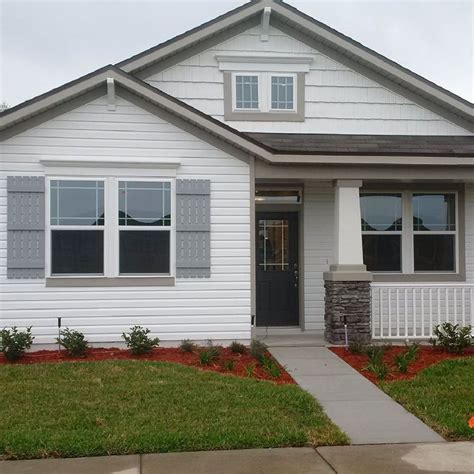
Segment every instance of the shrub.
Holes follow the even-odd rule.
[[[219,348],[216,346],[214,346],[211,340],[208,340],[206,347],[201,349],[199,352],[199,360],[201,364],[205,365],[209,365],[216,360],[217,360],[220,354]]]
[[[352,354],[361,355],[366,354],[368,347],[367,343],[362,339],[358,336],[356,335],[350,342],[349,340],[348,349]]]
[[[268,355],[263,355],[260,361],[263,368],[270,376],[274,378],[278,378],[281,374],[281,371],[277,363],[272,358],[267,356]]]
[[[379,346],[373,345],[368,347],[366,351],[369,361],[366,369],[371,371],[376,375],[378,379],[383,380],[385,379],[389,372],[388,366],[384,363],[383,358],[385,352],[387,348],[386,346]]]
[[[250,364],[246,366],[245,367],[245,371],[246,377],[253,377],[255,369],[255,364]]]
[[[129,333],[123,333],[122,337],[125,341],[132,354],[136,355],[140,355],[148,353],[152,351],[155,346],[156,348],[159,344],[159,338],[151,338],[147,335],[151,332],[148,328],[144,328],[140,326],[135,326],[131,328]]]
[[[231,359],[228,359],[223,362],[223,368],[228,371],[232,371],[234,369],[235,365],[235,361]]]
[[[466,348],[470,346],[472,342],[472,338],[471,334],[472,328],[471,326],[461,326],[458,324],[453,324],[449,322],[446,322],[441,325],[436,325],[432,331],[437,339],[432,338],[430,341],[434,347],[438,345],[448,352],[458,354],[463,353]]]
[[[0,350],[4,355],[8,361],[16,361],[22,357],[26,350],[30,348],[34,338],[31,334],[31,327],[27,327],[25,331],[19,331],[16,326],[9,329],[4,328],[0,333]]]
[[[88,342],[85,338],[84,334],[78,331],[67,329],[60,331],[60,337],[55,340],[66,349],[69,355],[81,357],[85,355],[88,348]]]
[[[408,369],[409,364],[414,361],[419,348],[418,344],[414,343],[406,347],[405,351],[401,353],[396,355],[394,359],[395,364],[397,367],[398,371],[402,373],[406,373]]]
[[[232,353],[245,354],[247,351],[246,347],[242,344],[236,341],[234,341],[229,345],[230,350]]]
[[[196,345],[190,340],[188,339],[186,339],[182,341],[180,345],[180,349],[182,352],[189,353],[194,352],[195,348],[196,350]]]
[[[267,345],[264,343],[258,340],[255,339],[251,341],[250,350],[251,355],[254,357],[259,361],[261,361],[262,357],[266,355],[265,354],[267,350]]]

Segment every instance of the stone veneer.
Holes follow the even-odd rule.
[[[371,302],[370,281],[333,281],[327,280],[325,283],[325,338],[329,343],[341,345],[345,343],[345,335],[344,324],[347,323],[348,337],[349,341],[355,340],[363,342],[370,342],[371,338]]]

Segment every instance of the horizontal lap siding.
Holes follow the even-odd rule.
[[[304,315],[305,329],[310,330],[314,329],[319,330],[324,329],[324,289],[323,272],[328,270],[333,257],[333,252],[334,190],[330,182],[306,182],[304,192]]]
[[[132,325],[139,324],[148,327],[163,340],[200,339],[248,339],[250,335],[250,246],[249,169],[247,164],[235,158],[122,99],[117,97],[117,110],[109,113],[104,97],[10,139],[0,145],[2,149],[0,192],[0,327],[14,325],[23,326],[32,325],[37,343],[52,343],[57,331],[57,317],[63,317],[62,324],[83,331],[91,342],[111,343],[120,341],[120,334]],[[211,179],[211,279],[178,279],[175,287],[101,288],[46,288],[43,280],[6,280],[6,175],[43,174],[43,169],[38,160],[58,157],[65,159],[117,158],[150,159],[180,159],[179,178]]]
[[[309,73],[305,75],[306,85],[306,104],[305,111],[306,119],[304,123],[264,122],[228,122],[231,126],[243,131],[321,133],[392,134],[467,135],[467,131],[451,123],[395,93],[272,27],[270,29],[269,42],[260,42],[260,27],[255,27],[225,42],[146,79],[152,85],[221,120],[224,116],[223,95],[223,74],[219,70],[215,56],[219,54],[283,54],[309,56],[314,58]]]

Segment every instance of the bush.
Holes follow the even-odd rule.
[[[384,354],[387,348],[386,346],[379,346],[373,345],[368,347],[366,351],[369,361],[366,369],[372,372],[376,375],[379,380],[384,380],[389,373],[389,369],[383,360]]]
[[[245,371],[246,377],[250,377],[249,378],[253,377],[255,369],[255,364],[250,364],[246,366],[245,367]]]
[[[0,333],[0,350],[4,355],[8,361],[15,361],[19,359],[24,355],[25,351],[31,347],[34,338],[31,334],[31,327],[27,327],[25,331],[19,331],[16,326],[9,329],[4,328]]]
[[[267,356],[268,355],[263,355],[260,361],[263,368],[270,376],[274,378],[278,378],[281,374],[281,371],[277,363],[272,358]]]
[[[194,352],[196,348],[196,346],[191,340],[187,339],[186,339],[182,341],[180,345],[180,349],[182,352],[189,353]]]
[[[251,341],[250,350],[251,355],[257,359],[260,362],[265,355],[267,351],[267,345],[264,343],[258,340],[255,339]]]
[[[132,354],[137,355],[142,355],[151,352],[153,348],[159,346],[159,338],[151,338],[147,335],[151,332],[148,328],[144,328],[140,326],[135,326],[130,329],[130,333],[123,333],[122,337],[125,341]]]
[[[216,360],[217,360],[220,354],[219,348],[216,346],[214,346],[211,340],[208,340],[206,347],[201,349],[199,352],[199,360],[201,364],[205,365],[209,365]]]
[[[247,352],[246,346],[236,341],[233,341],[230,345],[229,347],[231,352],[233,353],[244,354]]]
[[[81,357],[85,356],[86,352],[88,348],[88,342],[85,338],[84,334],[78,331],[67,329],[60,331],[60,337],[55,340],[66,349],[69,355],[74,356]]]
[[[405,351],[401,353],[396,355],[394,359],[395,364],[401,373],[406,373],[408,369],[410,363],[415,360],[419,348],[418,344],[414,343],[407,347]]]
[[[350,353],[357,355],[361,355],[366,354],[368,347],[367,343],[364,340],[357,336],[355,336],[350,342],[349,340],[348,349]]]
[[[223,361],[223,368],[228,371],[232,371],[234,369],[235,365],[235,361],[231,359],[230,359]]]
[[[435,337],[430,339],[430,341],[435,348],[438,345],[448,352],[451,353],[461,354],[468,347],[472,344],[472,338],[471,334],[472,328],[471,326],[461,326],[458,324],[453,324],[449,322],[446,322],[441,325],[436,325],[433,330]]]

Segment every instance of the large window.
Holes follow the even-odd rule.
[[[256,75],[235,75],[235,105],[237,109],[259,109],[259,77]]]
[[[364,261],[369,271],[392,273],[444,273],[458,271],[457,256],[457,194],[453,192],[427,192],[421,193],[404,191],[397,193],[382,193],[374,192],[360,193]]]
[[[271,76],[271,108],[275,110],[294,110],[294,76]]]
[[[101,275],[104,271],[104,181],[98,181],[52,180],[50,187],[50,216],[51,238],[51,271],[52,275],[83,274]]]
[[[111,178],[102,180],[78,180],[58,179],[50,180],[50,247],[50,272],[52,276],[105,276],[109,277],[137,275],[171,275],[172,215],[172,181],[130,180],[122,180]]]

